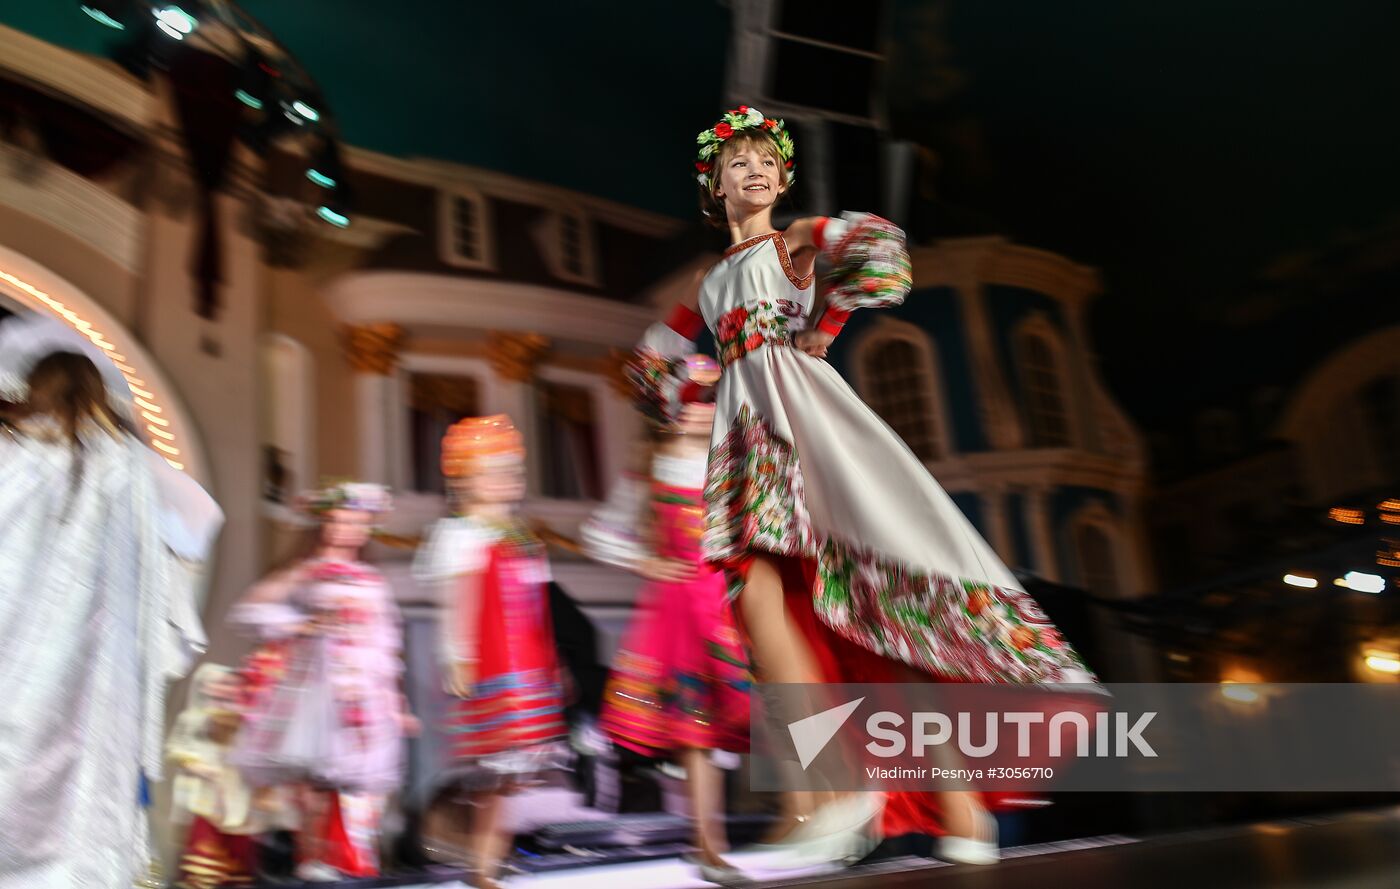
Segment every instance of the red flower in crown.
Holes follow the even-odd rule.
[[[715,136],[722,140],[727,139],[733,135],[733,127],[728,122],[720,122],[714,127]]]
[[[765,119],[763,126],[766,129],[774,129],[777,125],[777,121],[774,119]]]
[[[744,105],[740,105],[737,110],[736,113],[743,115],[747,114],[750,106]]]
[[[709,173],[713,167],[711,163],[707,161],[697,161],[695,164],[697,171],[701,173]]]

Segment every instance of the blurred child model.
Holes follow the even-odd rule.
[[[644,351],[628,368],[643,411],[665,437],[654,453],[644,498],[621,486],[617,498],[585,524],[583,534],[588,553],[596,559],[635,571],[649,581],[638,594],[637,612],[623,638],[604,697],[601,726],[619,744],[644,755],[673,757],[685,768],[692,805],[698,862],[708,876],[726,869],[722,778],[709,757],[714,750],[741,752],[748,749],[748,667],[726,596],[723,574],[703,560],[700,543],[704,528],[703,484],[714,409],[712,400],[720,369],[712,359],[699,355],[668,360]],[[635,507],[630,517],[622,512],[622,500]]]
[[[385,796],[398,788],[401,776],[403,737],[414,726],[399,688],[402,670],[400,620],[391,591],[380,574],[358,558],[370,535],[374,517],[390,508],[389,492],[379,485],[343,483],[302,499],[304,510],[320,519],[319,543],[313,556],[258,584],[230,615],[230,621],[264,641],[280,641],[285,662],[275,685],[258,695],[236,744],[232,760],[255,787],[294,786],[300,826],[297,836],[298,876],[309,881],[378,874],[378,824]]]
[[[550,620],[547,585],[551,576],[543,544],[530,532],[517,512],[524,495],[524,449],[519,434],[506,416],[463,419],[450,429],[443,443],[443,470],[454,515],[438,522],[418,557],[414,571],[420,579],[435,586],[441,605],[439,656],[448,690],[457,700],[449,707],[446,730],[452,737],[441,780],[457,784],[470,795],[469,864],[481,886],[492,886],[511,839],[500,818],[506,797],[538,774],[560,766],[566,758],[563,690]]]
[[[189,691],[189,704],[177,719],[166,746],[167,757],[174,768],[172,808],[176,825],[186,831],[176,885],[193,889],[207,889],[227,885],[246,885],[252,882],[257,868],[255,836],[269,827],[240,771],[229,762],[229,756],[243,719],[244,681],[234,669],[206,662],[195,672]]]
[[[17,335],[12,321],[0,326],[0,620],[7,641],[0,656],[0,685],[7,697],[0,718],[0,887],[76,886],[123,889],[146,867],[150,852],[139,793],[144,781],[162,777],[165,683],[186,673],[204,638],[190,596],[193,586],[170,546],[160,482],[152,467],[153,454],[132,431],[131,392],[115,365],[105,381],[93,343],[70,350],[67,342]],[[199,545],[206,546],[218,524],[212,520]],[[50,320],[68,336],[78,336],[60,322]]]

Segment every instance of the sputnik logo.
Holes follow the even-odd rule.
[[[817,757],[866,698],[862,697],[855,700],[823,711],[788,724],[788,730],[798,754],[801,767],[805,771],[813,760]]]

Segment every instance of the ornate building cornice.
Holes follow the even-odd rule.
[[[536,333],[516,333],[491,330],[488,341],[488,359],[498,376],[514,382],[527,382],[533,378],[539,361],[549,349],[551,344],[548,338]]]
[[[344,341],[347,360],[357,372],[386,376],[393,373],[398,363],[398,358],[405,339],[404,331],[399,325],[388,322],[345,327]]]

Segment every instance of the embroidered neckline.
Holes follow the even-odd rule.
[[[804,277],[799,277],[796,273],[784,239],[781,231],[774,231],[766,234],[753,237],[732,246],[725,251],[724,258],[728,257],[757,245],[767,240],[774,240],[779,260],[785,274],[794,287],[799,290],[806,290],[812,283],[816,271]]]
[[[743,251],[764,241],[781,235],[777,230],[769,233],[753,237],[732,246],[727,249],[724,254],[726,258],[736,253]]]

